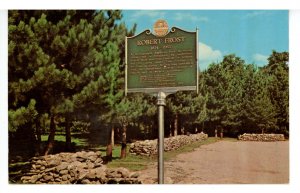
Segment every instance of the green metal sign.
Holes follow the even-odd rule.
[[[163,35],[158,34],[154,35],[148,30],[145,31],[134,37],[126,37],[126,73],[125,82],[126,92],[136,92],[157,93],[161,91],[168,93],[173,93],[180,90],[198,90],[198,69],[197,60],[198,56],[197,41],[198,43],[197,32],[188,32],[178,28],[172,27],[170,32]]]

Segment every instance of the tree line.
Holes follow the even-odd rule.
[[[122,20],[122,12],[118,10],[93,11],[55,10],[32,11],[28,10],[10,10],[8,24],[8,72],[9,82],[8,86],[9,100],[9,134],[10,152],[18,148],[24,148],[29,149],[31,154],[48,154],[53,152],[54,138],[57,131],[62,130],[65,134],[65,150],[71,150],[71,132],[77,131],[86,132],[106,133],[107,138],[103,141],[108,144],[108,150],[114,142],[114,132],[118,133],[119,141],[122,145],[121,157],[126,157],[126,142],[131,139],[145,139],[157,137],[156,97],[140,93],[124,95],[125,43],[125,37],[134,35],[136,26],[128,30]],[[165,115],[165,134],[170,135],[186,134],[203,131],[213,135],[215,130],[229,136],[234,136],[246,132],[271,132],[289,134],[288,52],[280,52],[273,51],[268,60],[268,64],[263,67],[257,67],[253,64],[246,64],[244,60],[232,54],[225,56],[221,62],[212,64],[205,70],[199,73],[199,83],[200,93],[181,91],[167,97],[167,105]],[[44,132],[48,134],[48,141],[45,147],[41,149],[41,136]],[[16,141],[20,144],[28,144],[13,146]]]

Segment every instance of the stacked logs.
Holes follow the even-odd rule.
[[[24,175],[21,179],[22,183],[31,184],[138,184],[142,182],[138,178],[139,174],[130,172],[126,168],[122,168],[110,169],[103,165],[103,161],[101,157],[101,153],[92,151],[88,152],[82,151],[83,152],[71,153],[63,153],[52,155],[38,157],[34,157],[31,161],[31,168],[29,172]]]
[[[283,134],[251,134],[243,133],[245,134],[241,135],[238,136],[238,140],[245,141],[284,141],[285,139]]]
[[[207,139],[209,135],[202,133],[197,133],[199,134],[184,135],[180,135],[164,139],[164,150],[166,151],[170,151],[175,150],[183,146],[197,141],[201,141]],[[130,146],[129,152],[132,154],[136,155],[151,156],[157,154],[157,139],[153,140],[137,141],[133,143]]]

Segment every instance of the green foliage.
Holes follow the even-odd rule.
[[[104,115],[110,115],[115,109],[115,105],[120,103],[123,97],[122,84],[123,54],[123,48],[125,36],[134,33],[134,29],[127,30],[124,23],[117,22],[122,18],[121,11],[85,11],[63,10],[59,11],[49,10],[20,11],[13,10],[9,12],[9,47],[8,51],[9,57],[9,90],[10,132],[15,132],[20,124],[27,120],[31,120],[31,124],[26,125],[31,133],[34,127],[38,135],[40,129],[47,131],[45,123],[45,116],[54,117],[53,126],[51,131],[53,136],[56,127],[69,125],[71,129],[76,126],[68,123],[89,122],[93,128],[98,125]],[[31,99],[35,101],[35,109],[38,115],[28,117],[31,109],[24,109]],[[113,119],[104,119],[108,122]]]
[[[27,107],[21,107],[16,110],[9,110],[8,112],[9,126],[9,130],[10,132],[14,132],[19,128],[30,122],[35,119],[38,114],[38,113],[35,108],[36,101],[33,99],[31,99]]]
[[[212,64],[204,73],[205,87],[202,92],[208,94],[207,109],[207,124],[214,129],[223,128],[227,132],[235,135],[239,133],[248,132],[274,132],[288,134],[288,76],[288,52],[278,53],[274,51],[269,59],[269,64],[265,67],[261,68],[257,68],[252,65],[246,65],[244,61],[234,55],[229,55],[224,57],[223,61],[218,64]]]

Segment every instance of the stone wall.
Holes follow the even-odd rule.
[[[197,133],[199,134],[183,135],[179,135],[174,137],[166,138],[164,140],[164,150],[166,151],[170,151],[178,149],[178,148],[191,143],[198,141],[204,140],[208,138],[208,135],[203,133]],[[131,154],[149,156],[157,154],[157,139],[155,140],[154,140],[137,141],[131,144],[130,147],[129,151]]]
[[[244,133],[243,135],[239,135],[238,138],[239,140],[246,141],[284,141],[285,139],[283,134],[250,134]]]
[[[125,168],[117,168],[115,169],[107,168],[103,163],[100,152],[89,152],[81,151],[83,152],[71,153],[63,153],[52,155],[38,157],[34,157],[31,161],[31,170],[27,173],[21,178],[22,183],[39,184],[139,184],[142,182],[137,178],[139,177],[138,173],[132,173]]]

